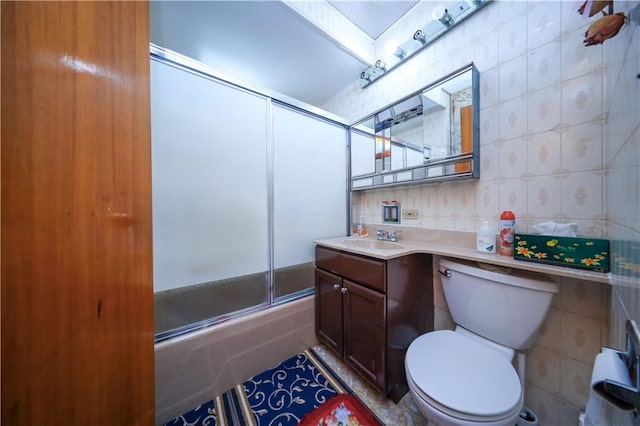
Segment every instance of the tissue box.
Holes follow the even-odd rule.
[[[514,259],[531,262],[589,270],[599,272],[609,272],[609,241],[602,239],[524,234],[516,234],[514,242]]]

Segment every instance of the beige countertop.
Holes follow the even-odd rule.
[[[403,229],[398,242],[378,241],[374,235],[363,237],[352,236],[318,240],[313,241],[316,245],[359,254],[385,260],[417,253],[424,253],[479,262],[552,275],[579,279],[587,281],[611,284],[611,274],[542,264],[515,260],[511,257],[504,256],[497,254],[486,254],[477,252],[475,247],[476,241],[476,232],[437,230],[421,228]],[[392,229],[387,227],[381,226],[376,229]]]

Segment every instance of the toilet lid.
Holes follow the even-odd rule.
[[[474,416],[499,416],[510,412],[520,403],[522,390],[518,375],[508,359],[495,349],[455,332],[447,330],[441,330],[422,335],[411,343],[406,355],[406,367],[414,383],[427,395],[435,401],[452,410]]]

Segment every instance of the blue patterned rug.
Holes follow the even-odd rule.
[[[302,417],[313,410],[332,397],[340,393],[351,393],[349,389],[342,383],[312,350],[308,350],[282,362],[272,369],[266,371],[239,385],[220,396],[165,424],[167,426],[247,426],[251,425],[270,426],[296,426]]]

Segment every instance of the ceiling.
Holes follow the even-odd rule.
[[[195,59],[253,85],[278,92],[315,106],[321,106],[346,87],[358,80],[360,73],[370,65],[364,62],[279,0],[257,1],[151,1],[150,6],[150,42]],[[370,36],[373,44],[375,39],[407,12],[417,1],[386,0],[368,1],[347,1],[333,0],[328,2]]]
[[[329,0],[328,3],[330,4],[374,40],[378,38],[401,17],[418,3],[418,0],[406,1],[401,0],[373,1],[357,1]]]

